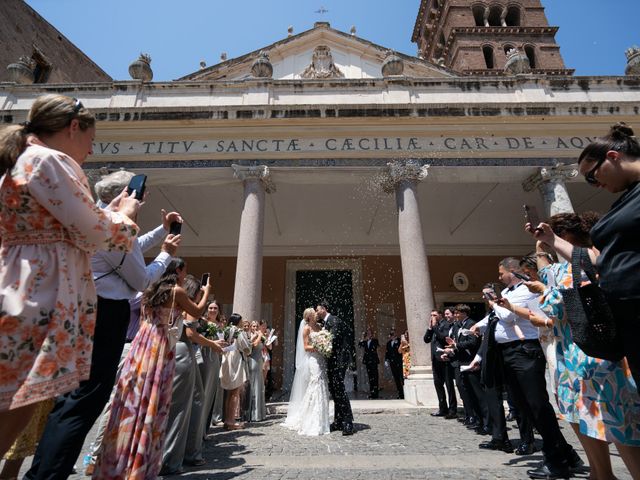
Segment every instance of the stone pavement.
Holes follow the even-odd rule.
[[[351,402],[354,408],[356,434],[347,438],[336,432],[320,437],[303,437],[280,426],[285,416],[281,413],[271,413],[266,421],[249,425],[245,430],[228,432],[219,427],[212,429],[205,447],[206,466],[186,468],[184,475],[164,477],[168,480],[254,480],[330,480],[334,479],[345,480],[357,479],[368,480],[460,479],[488,480],[493,479],[527,479],[526,470],[538,464],[542,457],[539,453],[524,457],[498,452],[479,450],[477,444],[490,437],[482,437],[468,430],[457,421],[430,417],[430,409],[414,407],[401,400],[361,401],[356,400]],[[620,480],[632,479],[612,446],[614,471]],[[573,432],[564,421],[560,423],[567,440],[575,446],[582,458],[587,460]],[[517,442],[517,429],[512,422],[511,438]],[[282,405],[270,405],[272,411],[282,411]],[[87,479],[79,474],[69,477],[74,480]],[[88,437],[84,452],[93,438],[93,431]],[[81,457],[76,464],[81,467]]]

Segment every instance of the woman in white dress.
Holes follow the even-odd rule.
[[[283,425],[288,428],[294,430],[299,434],[313,436],[328,434],[330,429],[329,396],[325,359],[320,353],[316,352],[312,344],[312,339],[322,329],[317,320],[316,314],[313,308],[306,308],[299,329],[296,350],[296,369],[289,402],[287,417]]]

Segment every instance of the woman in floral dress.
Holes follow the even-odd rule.
[[[129,250],[138,230],[133,220],[140,203],[123,192],[111,205],[109,210],[102,210],[95,206],[81,165],[92,150],[96,119],[79,101],[60,95],[45,95],[35,100],[29,114],[29,120],[22,125],[5,127],[0,133],[0,237],[2,241],[0,252],[0,424],[4,433],[0,437],[0,455],[4,454],[29,421],[39,402],[73,390],[89,375],[95,319],[96,294],[90,267],[90,256],[98,249]]]
[[[196,304],[190,299],[182,285],[187,273],[186,264],[180,259],[173,259],[161,279],[145,291],[142,302],[142,319],[140,329],[132,343],[131,348],[120,373],[110,411],[109,423],[104,434],[102,454],[97,461],[93,477],[101,480],[118,479],[139,480],[156,478],[161,468],[166,426],[171,402],[171,396],[175,364],[175,345],[182,331],[182,311],[197,318],[203,313],[210,290],[209,282],[204,286],[202,299]]]

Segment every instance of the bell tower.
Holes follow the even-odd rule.
[[[566,69],[555,37],[558,27],[549,26],[541,0],[422,0],[415,24],[412,39],[418,46],[419,55],[426,60],[445,66],[463,75],[481,75],[486,76],[528,73],[547,75],[571,75],[574,70]]]

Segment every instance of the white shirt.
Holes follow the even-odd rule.
[[[529,320],[518,316],[514,313],[496,304],[494,307],[494,311],[499,320],[496,326],[495,333],[495,339],[497,343],[505,343],[518,340],[520,339],[515,330],[516,325],[519,327],[525,339],[537,340],[539,336],[538,328],[533,325]],[[530,292],[524,283],[520,283],[511,290],[508,287],[501,292],[502,296],[508,300],[513,305],[529,309],[536,308],[539,300],[539,295]]]
[[[121,263],[124,253],[116,251],[98,251],[91,259],[91,264],[95,281],[97,293],[100,297],[115,300],[132,300],[138,292],[144,291],[149,285],[160,279],[171,260],[171,255],[162,251],[149,265],[145,265],[143,253],[160,244],[168,233],[161,225],[146,234],[138,237],[130,252],[126,254],[124,261],[118,272],[114,272],[101,278],[100,277],[111,271]]]

